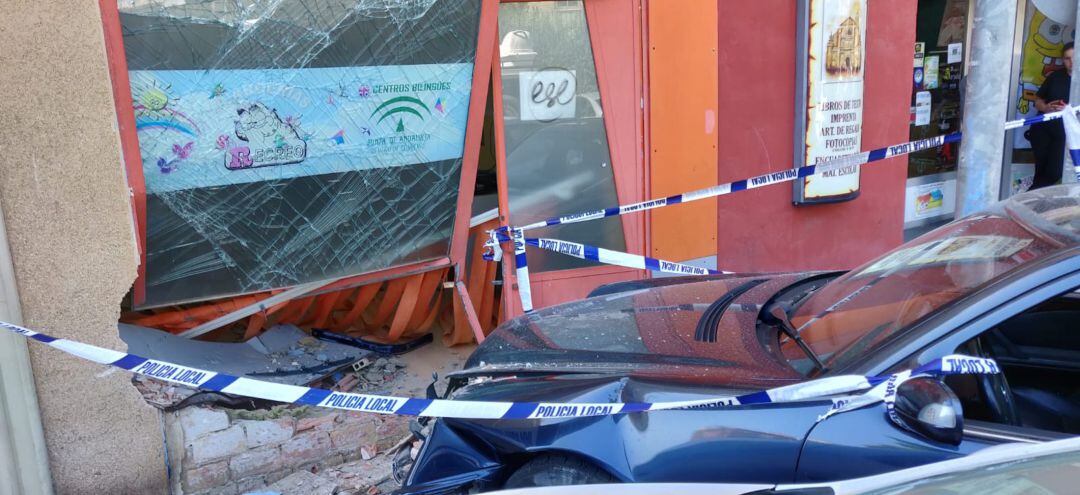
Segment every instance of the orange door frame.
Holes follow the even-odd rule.
[[[610,118],[616,100],[615,81],[607,74],[608,65],[603,50],[597,49],[599,7],[596,1],[583,0],[594,62],[602,101],[607,101],[604,120],[618,200],[622,203],[641,201],[646,197],[648,185],[645,176],[649,161],[644,146],[647,136],[645,95],[649,89],[646,77],[647,54],[643,46],[646,21],[643,16],[643,4],[647,0],[622,0],[630,12],[634,57],[633,75],[634,85],[633,97],[627,106],[634,109],[634,129],[631,136],[615,127],[620,119]],[[648,275],[638,270],[615,266],[596,266],[591,267],[530,274],[532,293],[535,307],[544,307],[546,301],[561,301],[560,289],[566,290],[571,280],[598,279],[599,283],[642,278]],[[505,132],[503,117],[501,71],[497,38],[493,48],[491,71],[495,133],[499,218],[501,226],[509,226],[509,210]],[[512,255],[503,258],[503,319],[523,314]],[[645,254],[647,247],[647,215],[620,216],[628,251],[635,254]],[[627,146],[616,147],[628,139],[633,139],[634,153],[626,153]],[[500,3],[544,2],[552,0],[501,0]]]

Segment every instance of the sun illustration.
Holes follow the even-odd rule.
[[[153,129],[160,129],[180,132],[192,137],[197,135],[201,132],[197,123],[179,109],[179,100],[169,94],[172,85],[159,83],[156,78],[149,81],[142,81],[133,84],[133,96],[137,130],[142,131]]]
[[[152,112],[161,112],[167,109],[170,102],[170,97],[167,92],[172,88],[169,84],[159,88],[157,80],[153,80],[152,85],[135,88],[136,110]]]

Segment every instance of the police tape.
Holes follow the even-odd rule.
[[[503,254],[501,242],[514,242],[515,268],[519,293],[523,311],[527,313],[533,310],[531,294],[531,287],[525,247],[526,242],[520,229],[511,229],[509,237],[496,229],[488,231],[490,238],[483,246],[488,249],[483,255],[484,260],[497,262],[501,261]]]
[[[1,321],[0,327],[67,353],[99,364],[112,366],[141,375],[188,387],[277,402],[379,414],[464,419],[504,419],[515,420],[588,417],[667,410],[698,409],[790,402],[829,401],[830,405],[821,417],[888,401],[891,393],[904,381],[917,376],[943,376],[961,374],[996,374],[1001,372],[993,360],[960,355],[950,355],[913,370],[881,377],[843,376],[827,377],[753,393],[696,400],[665,402],[580,403],[506,402],[414,398],[341,392],[324,389],[281,384],[234,376],[102,348],[71,340],[57,338]]]
[[[1074,175],[1077,181],[1080,182],[1080,122],[1074,112],[1064,112],[1062,116],[1066,139],[1067,146],[1070,158],[1073,164]]]
[[[586,244],[546,238],[523,238],[525,245],[531,246],[584,260],[588,260],[606,264],[680,275],[696,275],[729,274],[733,272],[721,271],[607,249]],[[484,259],[490,261],[501,261],[501,250],[500,243],[509,241],[513,239],[497,231],[491,231],[491,240],[485,243],[485,247],[491,250],[483,255]],[[515,261],[523,260],[523,248],[520,253],[515,240]],[[520,280],[522,265],[518,264],[519,286],[525,284]],[[512,232],[521,233],[521,229],[516,229]]]
[[[491,239],[484,245],[490,251],[483,257],[490,261],[501,261],[499,242],[508,242],[507,233],[523,237],[524,231],[550,226],[578,223],[655,209],[796,180],[829,171],[855,167],[960,141],[962,134],[957,132],[949,134],[894,145],[846,156],[824,158],[819,163],[771,173],[671,196],[635,203],[551,218],[519,227],[503,226],[489,232]],[[530,245],[572,256],[602,263],[669,273],[701,275],[715,273],[727,273],[666,261],[559,240],[534,239]],[[1063,118],[1070,157],[1074,163],[1077,179],[1080,180],[1080,122],[1076,117],[1077,107],[1068,107],[1062,111],[1006,122],[1003,129],[1008,130]],[[526,313],[533,309],[524,244],[515,242],[515,257],[520,301]]]
[[[500,227],[500,231],[505,233],[514,228],[526,231],[549,226],[577,223],[633,213],[705,199],[796,180],[820,173],[868,164],[960,141],[961,132],[907,142],[850,155],[824,158],[819,163],[760,175],[753,177],[667,197],[551,218],[518,227]],[[1062,118],[1065,113],[1077,111],[1077,107],[1070,107],[1065,110],[1024,119],[1006,122],[1004,128],[1010,130],[1034,124]],[[1080,158],[1080,141],[1076,147]]]

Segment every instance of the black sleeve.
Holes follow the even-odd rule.
[[[1053,72],[1045,78],[1043,84],[1039,88],[1036,93],[1037,97],[1049,102],[1048,96],[1052,81],[1057,72]]]
[[[1066,83],[1068,76],[1064,70],[1058,70],[1047,76],[1037,92],[1037,96],[1047,102],[1055,101],[1059,99],[1068,100],[1068,84]]]

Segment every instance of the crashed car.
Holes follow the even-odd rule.
[[[1063,440],[1034,444],[1011,443],[981,450],[968,456],[867,477],[823,483],[801,484],[721,484],[657,483],[626,485],[590,485],[519,489],[492,492],[496,495],[593,495],[597,493],[618,493],[622,495],[849,495],[984,495],[990,493],[1007,494],[1071,495],[1077,492],[1075,484],[1080,477],[1080,436]]]
[[[601,287],[585,300],[549,308],[504,323],[475,351],[462,370],[451,375],[446,396],[458,400],[564,403],[651,402],[693,400],[749,393],[836,375],[880,376],[914,368],[955,353],[996,359],[1003,373],[920,379],[897,396],[896,409],[909,414],[888,415],[882,403],[821,418],[831,405],[830,399],[621,414],[595,417],[516,420],[432,419],[419,431],[424,440],[400,493],[461,493],[532,486],[624,482],[794,483],[849,479],[954,458],[1003,442],[1031,442],[1080,435],[1080,184],[1028,192],[937,229],[851,271],[732,275],[635,281]]]

